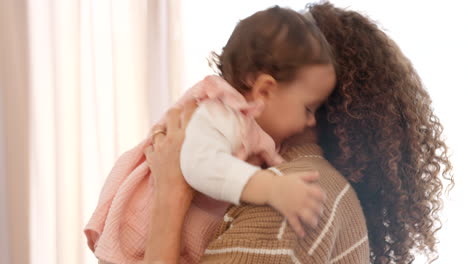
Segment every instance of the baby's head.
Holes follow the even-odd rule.
[[[256,13],[240,21],[236,27],[221,54],[214,56],[214,61],[217,66],[220,75],[250,101],[259,101],[265,104],[264,112],[256,119],[259,124],[278,144],[291,135],[301,132],[308,126],[315,126],[315,111],[324,102],[335,86],[335,72],[331,49],[316,25],[297,12],[276,6]]]

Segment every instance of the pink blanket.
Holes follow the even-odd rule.
[[[148,233],[151,210],[153,184],[149,169],[145,161],[144,150],[151,142],[151,137],[148,137],[135,147],[125,153],[118,159],[110,173],[102,189],[97,206],[84,231],[90,248],[98,259],[115,264],[132,264],[142,260]],[[221,78],[216,76],[209,76],[189,90],[178,102],[175,106],[181,106],[194,97],[200,100],[211,99],[219,99],[224,103],[240,111],[245,116],[246,122],[241,134],[248,135],[244,140],[243,144],[244,148],[233,154],[240,158],[246,159],[250,154],[258,154],[271,166],[283,161],[276,151],[273,140],[255,123],[254,118],[264,109],[260,103],[248,103],[242,95]],[[212,237],[220,220],[229,204],[212,199],[199,193],[195,198],[187,214],[184,226],[182,242],[181,263],[197,263]],[[158,123],[165,123],[164,118]]]

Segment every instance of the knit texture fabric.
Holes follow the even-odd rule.
[[[143,259],[148,235],[154,184],[144,154],[144,149],[151,144],[151,134],[139,144],[119,157],[108,177],[102,189],[97,206],[84,231],[87,238],[88,245],[98,259],[104,262],[119,264],[132,264],[137,263]],[[276,151],[273,139],[262,130],[253,119],[262,111],[263,105],[253,102],[247,102],[243,96],[219,76],[208,76],[192,88],[177,102],[175,106],[182,106],[195,96],[199,101],[210,100],[217,100],[240,112],[239,119],[245,119],[239,129],[242,136],[242,147],[232,153],[235,157],[246,157],[260,153],[267,163],[272,162],[276,164],[283,160]],[[197,263],[208,243],[212,238],[218,224],[229,204],[209,198],[200,193],[195,198],[187,214],[183,231],[181,259],[181,263]],[[159,123],[165,124],[165,116]]]
[[[284,217],[270,207],[266,206],[243,205],[230,207],[227,212],[216,234],[216,238],[209,245],[201,261],[205,264],[212,263],[267,263],[271,264],[280,263],[336,263],[349,264],[370,262],[370,256],[366,224],[361,205],[355,192],[346,179],[324,159],[321,148],[314,144],[293,146],[282,155],[288,162],[277,166],[279,174],[301,171],[317,170],[320,174],[320,178],[318,182],[326,192],[327,197],[323,216],[320,218],[318,226],[314,228],[306,227],[306,236],[302,239],[297,236],[287,223]]]

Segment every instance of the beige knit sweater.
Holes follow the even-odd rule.
[[[324,213],[317,227],[307,229],[307,235],[302,239],[298,238],[289,226],[283,216],[273,209],[267,206],[244,205],[231,207],[227,212],[213,242],[209,245],[201,262],[205,264],[212,263],[240,263],[244,264],[253,263],[340,263],[344,264],[363,263],[369,264],[370,260],[366,223],[360,203],[353,189],[344,177],[331,166],[322,156],[322,150],[314,144],[293,147],[283,154],[284,158],[290,162],[278,166],[278,173],[309,170],[317,170],[321,174],[319,183],[326,192],[327,196]]]
[[[211,242],[206,250],[201,262],[205,264],[213,263],[220,264],[234,263],[238,264],[261,263],[281,264],[286,263],[336,263],[341,264],[370,263],[369,250],[365,220],[360,203],[354,191],[345,178],[330,165],[322,156],[322,151],[318,145],[312,144],[302,144],[303,140],[281,154],[288,162],[277,167],[278,170],[284,173],[296,171],[315,170],[319,171],[320,177],[319,183],[326,192],[327,196],[324,213],[316,228],[308,229],[306,237],[302,239],[298,238],[282,216],[275,210],[267,206],[244,205],[231,207],[227,212],[217,231],[216,238]],[[99,264],[111,264],[105,262]]]

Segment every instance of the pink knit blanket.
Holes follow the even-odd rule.
[[[143,260],[146,241],[148,236],[153,193],[153,182],[149,168],[145,161],[144,149],[151,143],[151,137],[149,136],[139,144],[119,157],[109,175],[102,189],[97,206],[84,231],[90,248],[99,260],[117,264],[132,264]],[[244,149],[239,150],[244,153],[232,153],[236,156],[245,159],[251,154],[263,153],[262,158],[270,165],[274,165],[282,160],[275,150],[274,141],[255,123],[254,118],[262,111],[263,105],[246,101],[244,97],[221,78],[216,76],[208,76],[185,93],[183,97],[177,102],[176,106],[183,105],[194,96],[200,100],[218,99],[242,113],[246,120],[246,127],[240,128],[243,135],[248,135],[243,141]],[[217,226],[229,204],[224,202],[214,200],[202,194],[197,194],[187,214],[184,226],[182,241],[181,263],[197,263],[214,234]],[[165,117],[163,117],[159,124],[165,123]]]

